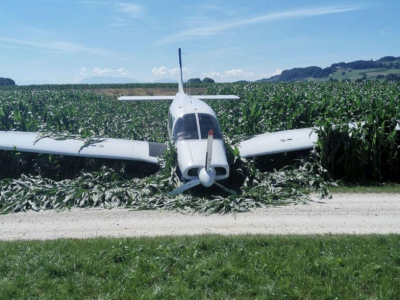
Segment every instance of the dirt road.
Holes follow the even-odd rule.
[[[236,218],[232,215],[212,215],[208,216],[164,211],[130,211],[126,209],[101,210],[97,209],[77,209],[62,212],[48,211],[9,214],[0,216],[0,240],[78,238],[113,237],[121,237],[177,235],[216,234],[306,234],[347,233],[351,234],[386,233],[400,233],[400,194],[336,194],[333,199],[320,201],[316,198],[307,205],[302,205],[259,209],[246,213],[236,214]]]

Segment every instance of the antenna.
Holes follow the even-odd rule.
[[[179,93],[184,93],[183,86],[183,82],[182,67],[181,52],[181,48],[179,48],[178,52],[179,56],[179,60],[180,74],[179,89]]]

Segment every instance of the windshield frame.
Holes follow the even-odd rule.
[[[198,122],[197,115],[194,113],[189,113],[191,114],[186,114],[176,120],[173,130],[173,137],[175,141],[180,140],[182,140],[199,139],[199,135]]]
[[[219,123],[217,119],[213,116],[209,114],[203,113],[198,113],[197,116],[199,125],[200,133],[200,138],[203,139],[207,139],[209,130],[213,130],[213,138],[216,139],[222,139],[222,135]],[[209,122],[211,121],[212,122],[210,127],[210,123],[206,123],[204,122]]]
[[[196,140],[207,139],[209,130],[213,130],[213,139],[222,139],[222,133],[219,124],[218,120],[213,115],[205,113],[190,113],[182,116],[177,119],[174,125],[172,134],[174,141],[183,140]]]

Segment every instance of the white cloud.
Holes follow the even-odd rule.
[[[167,74],[168,73],[168,69],[164,66],[162,66],[158,68],[153,68],[151,71],[154,77],[155,76],[162,76]]]
[[[115,71],[117,72],[122,76],[126,76],[128,74],[128,70],[127,72],[124,68],[120,68]]]
[[[219,72],[210,71],[208,72],[203,73],[203,77],[205,78],[206,77],[216,79],[216,78],[220,78],[221,76]]]
[[[51,35],[54,33],[50,31],[37,28],[28,26],[20,26],[20,28],[21,28],[28,31],[32,33],[43,35]]]
[[[38,48],[51,50],[55,50],[65,52],[77,53],[80,52],[85,52],[93,54],[106,55],[112,55],[113,53],[109,51],[96,48],[91,48],[81,45],[69,42],[61,41],[51,41],[39,43],[40,42],[35,42],[24,40],[13,39],[5,37],[0,37],[0,41],[7,44],[20,45],[32,48]]]
[[[87,5],[98,6],[103,6],[109,4],[105,1],[94,1],[88,0],[86,1],[79,1],[79,3]]]
[[[170,75],[179,75],[179,68],[177,67],[172,69],[171,69],[168,71]],[[185,67],[182,68],[182,72],[185,76],[186,75],[190,74],[190,69]]]
[[[80,72],[80,76],[84,76],[82,77],[87,76],[87,69],[85,68],[81,68]]]
[[[130,18],[143,18],[144,11],[144,7],[136,4],[127,3],[123,2],[118,2],[116,3],[115,4],[115,10],[125,15]]]
[[[169,69],[164,66],[162,66],[158,68],[153,68],[151,71],[153,76],[158,77],[160,77],[166,75],[173,75],[175,76],[179,74],[179,69],[178,67],[170,69]],[[186,75],[190,74],[191,72],[189,68],[183,67],[182,70],[183,74]]]
[[[113,23],[110,24],[110,26],[115,27],[121,27],[128,26],[130,24],[130,20],[122,18],[116,17],[114,17],[114,19]]]
[[[105,75],[112,72],[114,71],[111,69],[106,68],[102,69],[101,69],[97,67],[95,67],[92,71],[93,74],[96,75]]]
[[[252,17],[245,19],[231,21],[227,21],[222,23],[214,23],[214,24],[201,27],[194,27],[178,32],[167,37],[163,38],[155,44],[160,45],[186,40],[192,40],[201,37],[206,37],[221,34],[226,31],[254,24],[263,23],[288,19],[303,18],[325,15],[342,13],[361,9],[361,6],[349,5],[344,6],[330,6],[322,7],[291,10],[275,13],[266,14],[256,17]]]
[[[234,77],[236,78],[241,77],[239,78],[248,77],[252,77],[256,75],[255,73],[251,72],[247,72],[243,70],[235,69],[231,69],[233,70],[225,71],[225,76],[229,78],[230,77]]]
[[[282,71],[281,69],[276,69],[275,72],[271,73],[265,73],[261,74],[261,77],[264,78],[269,78],[273,76],[279,75],[283,72]]]
[[[98,76],[102,77],[103,76],[122,77],[126,77],[126,76],[129,72],[123,68],[113,69],[107,68],[107,67],[103,69],[96,67],[95,67],[90,71],[87,70],[87,68],[83,67],[80,69],[79,76],[74,77],[73,83],[79,83],[82,79],[94,76]]]

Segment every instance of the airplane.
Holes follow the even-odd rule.
[[[229,178],[229,166],[226,155],[223,137],[215,112],[202,100],[228,100],[239,101],[239,97],[235,95],[189,95],[184,91],[183,84],[181,49],[178,49],[179,64],[178,93],[174,96],[123,96],[118,98],[119,101],[159,101],[172,100],[168,113],[168,123],[167,128],[170,143],[175,147],[177,154],[177,166],[184,183],[167,195],[173,196],[199,185],[206,187],[215,185],[229,193],[236,193],[224,187],[220,182]],[[60,140],[35,132],[0,131],[0,150],[4,150],[84,157],[142,161],[157,164],[161,155],[167,150],[166,144],[142,141],[107,138],[90,139],[86,141],[71,138]],[[240,157],[246,158],[313,148],[318,138],[315,128],[305,128],[261,134],[242,141],[237,145],[240,152]]]

